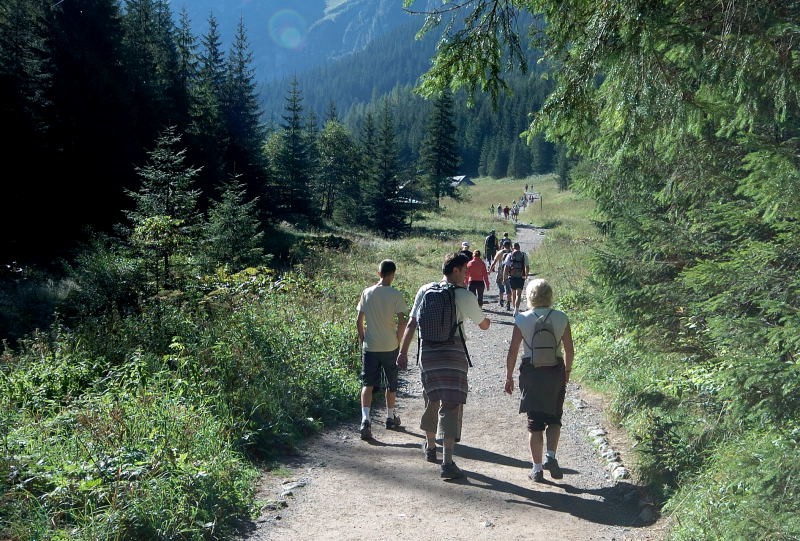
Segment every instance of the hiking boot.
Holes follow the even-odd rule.
[[[450,463],[441,465],[440,477],[444,479],[457,479],[465,477],[464,472],[453,462]]]
[[[506,310],[508,311],[512,310],[511,309],[510,303],[506,305]]]
[[[548,457],[544,463],[543,468],[550,471],[550,474],[553,479],[563,479],[563,474],[562,470],[559,465],[557,460],[553,457]]]
[[[532,481],[537,482],[543,482],[544,480],[543,471],[531,471],[528,476]]]
[[[368,440],[372,439],[371,425],[369,420],[362,420],[360,427],[360,436],[362,440]]]
[[[427,441],[423,441],[421,445],[422,449],[425,454],[427,462],[437,463],[438,462],[437,458],[437,454],[436,447],[428,448]]]
[[[385,425],[387,430],[398,430],[402,427],[400,417],[395,415],[386,419]]]
[[[500,304],[501,308],[504,303],[504,301],[502,298],[498,300],[499,306]]]

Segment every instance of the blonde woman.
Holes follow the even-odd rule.
[[[560,435],[564,398],[574,359],[574,348],[569,320],[565,313],[552,308],[553,290],[545,279],[534,279],[526,287],[527,302],[529,309],[516,315],[513,333],[507,356],[507,371],[504,391],[511,395],[514,390],[513,374],[521,344],[523,344],[523,353],[520,365],[519,382],[521,397],[519,413],[527,413],[527,427],[529,434],[529,444],[533,467],[529,476],[533,481],[540,482],[544,481],[543,470],[547,469],[553,479],[563,479],[563,473],[556,458],[556,452]],[[546,461],[542,462],[546,436]]]

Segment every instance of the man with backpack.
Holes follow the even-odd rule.
[[[484,254],[488,263],[490,264],[494,258],[497,252],[498,248],[498,242],[496,236],[495,230],[491,230],[490,234],[485,238]]]
[[[507,309],[510,310],[511,294],[510,285],[507,284],[505,269],[503,265],[503,261],[507,255],[511,253],[511,242],[507,237],[507,233],[504,233],[504,239],[502,242],[501,250],[497,253],[491,264],[489,271],[491,273],[497,270],[496,283],[498,287],[499,295],[498,299],[501,309],[504,303],[504,294],[507,294]]]
[[[530,266],[530,261],[527,253],[521,251],[519,242],[515,242],[511,253],[506,256],[503,262],[511,289],[510,298],[511,303],[514,307],[513,316],[518,314],[521,301],[522,290],[529,272]]]
[[[527,289],[527,303],[530,309],[516,315],[514,328],[506,359],[507,371],[504,387],[505,393],[512,394],[514,389],[513,373],[521,343],[525,345],[519,371],[519,387],[522,395],[519,412],[527,414],[527,427],[529,434],[529,445],[533,466],[528,478],[536,482],[543,482],[543,470],[549,470],[552,479],[563,479],[563,474],[556,457],[561,428],[561,420],[566,390],[573,364],[574,348],[569,320],[565,313],[552,308],[553,291],[548,282],[542,279],[532,280]],[[546,434],[546,457],[542,461]]]
[[[437,463],[436,446],[436,435],[441,434],[443,441],[443,456],[439,476],[446,479],[462,478],[464,474],[453,460],[453,452],[456,441],[460,440],[462,424],[463,407],[466,402],[468,387],[468,370],[470,363],[462,328],[463,321],[468,317],[483,330],[489,329],[490,320],[484,316],[475,296],[463,287],[467,270],[468,259],[463,254],[455,253],[446,255],[442,268],[443,280],[424,285],[417,292],[397,358],[397,364],[400,369],[406,369],[408,364],[408,350],[415,331],[419,330],[419,358],[425,410],[419,425],[427,437],[422,445],[427,461]]]
[[[357,329],[360,343],[362,347],[362,371],[361,376],[363,384],[361,395],[362,419],[360,429],[361,439],[369,441],[372,437],[370,415],[373,390],[379,386],[382,371],[387,381],[386,398],[387,417],[385,425],[387,429],[401,429],[401,421],[395,410],[396,393],[398,388],[398,372],[396,364],[399,343],[406,323],[408,306],[401,292],[391,286],[396,274],[396,264],[390,260],[383,260],[379,265],[378,272],[379,280],[377,284],[363,290],[358,305]]]

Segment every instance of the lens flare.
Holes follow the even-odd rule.
[[[271,39],[280,46],[287,49],[297,50],[302,48],[305,43],[308,28],[305,19],[297,11],[289,9],[283,9],[274,13],[269,20],[268,26]]]

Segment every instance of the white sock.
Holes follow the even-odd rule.
[[[533,466],[533,471],[534,473],[543,471],[543,464],[539,463],[534,463]]]
[[[443,464],[449,464],[453,462],[453,449],[443,448]]]
[[[362,420],[367,420],[368,422],[370,415],[370,407],[363,407],[362,405]]]
[[[555,451],[549,450],[546,451],[546,456],[549,458],[555,459],[556,457]]]

